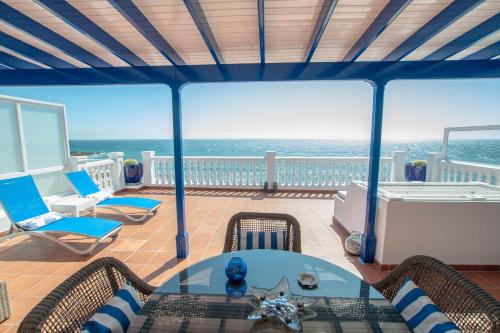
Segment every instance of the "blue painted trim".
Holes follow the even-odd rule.
[[[78,68],[71,64],[44,51],[32,46],[26,42],[22,41],[0,31],[0,45],[12,50],[29,58],[54,68]]]
[[[440,61],[363,62],[335,63],[311,62],[307,66],[303,63],[268,63],[264,65],[256,64],[212,65],[180,66],[189,69],[189,73],[173,66],[131,67],[83,68],[53,70],[55,69],[25,70],[21,71],[13,70],[4,70],[0,76],[0,85],[92,85],[115,84],[169,84],[173,82],[196,83],[268,81],[337,80],[367,80],[424,79],[461,79],[484,78],[500,78],[500,59],[498,60]],[[299,76],[290,76],[296,67],[303,69]],[[230,74],[227,78],[221,75],[220,66]]]
[[[392,22],[411,2],[411,0],[391,0],[382,10],[372,23],[354,45],[347,53],[343,60],[346,62],[351,62],[356,60],[372,43]]]
[[[500,41],[497,42],[492,44],[482,49],[463,58],[462,60],[482,60],[491,59],[499,55],[500,53]]]
[[[39,4],[56,16],[83,34],[92,39],[127,63],[132,66],[147,66],[148,64],[126,47],[88,18],[64,0],[34,0]]]
[[[376,243],[375,227],[376,221],[378,182],[379,176],[382,134],[382,128],[384,101],[384,96],[385,82],[380,82],[372,81],[373,93],[373,102],[372,119],[371,136],[370,153],[369,168],[367,190],[367,197],[365,223],[364,232],[362,236],[362,240],[360,258],[364,263],[374,263]]]
[[[0,64],[0,70],[8,70],[13,68],[8,66],[7,66],[3,64]]]
[[[434,52],[423,59],[425,61],[441,61],[469,47],[481,39],[498,30],[500,26],[500,12],[494,16],[475,27],[442,47]]]
[[[325,0],[325,2],[320,13],[318,17],[318,21],[315,26],[315,29],[311,37],[309,44],[308,52],[304,63],[309,63],[311,60],[320,41],[323,34],[327,27],[331,17],[337,4],[337,0]]]
[[[265,64],[265,16],[264,0],[258,0],[258,10],[259,30],[260,52],[260,62],[261,64]]]
[[[0,51],[0,63],[1,63],[9,67],[17,69],[34,69],[38,70],[44,68],[32,63],[16,57],[7,53]]]
[[[385,61],[398,61],[405,57],[427,41],[439,33],[473,9],[485,0],[461,0],[453,2],[411,36],[402,43],[382,60]]]
[[[169,44],[161,34],[133,2],[129,0],[108,0],[108,2],[126,18],[130,24],[134,26],[141,34],[165,56],[165,58],[174,65],[185,65],[184,61],[171,45]]]
[[[187,258],[189,254],[189,246],[188,235],[186,226],[185,213],[184,188],[183,159],[182,117],[181,100],[181,92],[182,86],[178,84],[171,85],[172,101],[173,123],[174,158],[175,178],[176,207],[177,219],[177,225],[178,229],[176,238],[177,258]]]
[[[59,49],[68,55],[92,67],[109,67],[109,64],[76,44],[66,39],[20,12],[1,1],[0,2],[0,18],[11,25],[16,27],[46,42]]]
[[[206,18],[202,8],[198,0],[183,0],[197,28],[214,60],[217,65],[220,65],[224,63],[223,57],[218,45]]]

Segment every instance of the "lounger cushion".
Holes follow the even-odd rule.
[[[114,197],[101,202],[96,206],[121,206],[126,207],[139,208],[143,209],[150,210],[160,205],[162,201],[147,198],[131,197]]]
[[[458,328],[432,301],[413,281],[406,277],[404,282],[392,301],[392,303],[406,321],[409,328],[416,333],[461,333]]]
[[[35,230],[54,222],[60,220],[64,218],[64,215],[60,214],[56,212],[49,212],[38,216],[29,218],[22,221],[16,223],[16,225],[25,230]]]
[[[239,245],[238,250],[253,249],[267,249],[286,250],[286,231],[274,232],[267,232],[261,231],[257,232],[249,231],[238,232],[239,241],[238,243]]]
[[[117,293],[90,318],[83,326],[82,332],[87,333],[105,333],[126,332],[130,325],[141,308],[143,304],[136,291],[132,286],[127,283],[117,291]]]
[[[92,198],[96,200],[96,203],[99,203],[107,199],[112,198],[113,195],[110,193],[106,191],[102,190],[98,191],[98,192],[90,194],[86,196],[88,198]]]
[[[92,237],[100,239],[122,226],[122,222],[98,218],[83,217],[75,218],[67,217],[44,226],[35,230],[38,232],[55,232],[53,233],[62,232],[76,234],[80,234],[84,236]]]

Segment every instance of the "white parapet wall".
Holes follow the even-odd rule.
[[[398,183],[381,184],[377,205],[376,232],[377,243],[375,259],[381,264],[398,264],[410,256],[420,254],[433,256],[449,264],[500,265],[500,224],[498,218],[500,214],[500,188],[482,183],[411,183]],[[349,186],[344,200],[336,196],[334,216],[348,231],[354,230],[363,231],[366,205],[366,184],[354,183]]]

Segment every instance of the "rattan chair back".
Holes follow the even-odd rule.
[[[266,232],[278,232],[285,231],[287,232],[286,243],[286,250],[301,253],[301,238],[300,223],[292,216],[287,214],[248,212],[241,212],[231,217],[227,227],[225,243],[223,252],[237,251],[239,248],[239,240],[238,233],[250,231],[255,232],[263,231]]]

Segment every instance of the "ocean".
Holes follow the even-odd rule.
[[[279,156],[369,156],[369,141],[324,140],[270,139],[185,139],[184,144],[184,155],[189,156],[264,156],[266,151],[276,151]],[[173,156],[173,140],[70,140],[70,149],[72,153],[81,152],[97,154],[103,154],[114,151],[120,151],[125,153],[125,158],[132,158],[141,161],[141,151],[149,150],[156,151],[157,156]],[[479,140],[474,138],[468,140],[450,140],[448,151],[449,159],[500,165],[500,139]],[[427,152],[439,152],[441,148],[441,141],[389,141],[382,143],[382,156],[391,156],[393,151],[408,151],[408,161],[416,159],[427,159]]]

